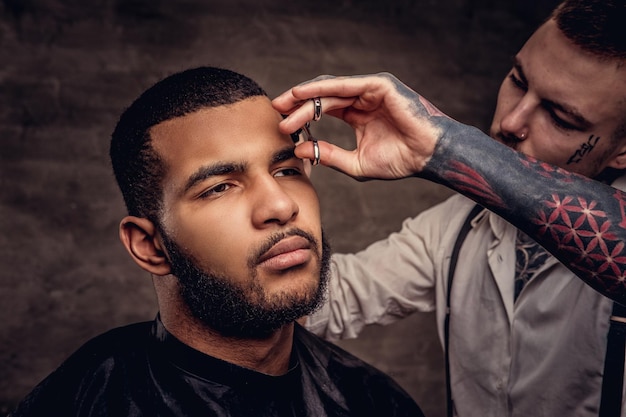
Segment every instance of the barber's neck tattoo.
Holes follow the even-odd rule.
[[[581,144],[579,148],[567,161],[567,165],[581,162],[585,156],[589,154],[594,148],[599,141],[601,137],[590,135],[587,141]]]
[[[438,144],[435,153],[420,175],[445,185],[475,200],[513,224],[538,242],[589,285],[603,294],[622,302],[626,301],[626,194],[613,188],[516,152],[485,136],[476,129],[468,126],[452,125]],[[573,159],[582,158],[591,151],[600,138],[592,135]]]

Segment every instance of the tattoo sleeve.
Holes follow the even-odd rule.
[[[419,176],[442,184],[467,196],[505,219],[535,239],[565,265],[588,284],[602,294],[619,302],[626,303],[626,249],[626,194],[612,187],[528,157],[514,151],[490,138],[477,129],[443,118],[439,119],[448,129],[439,142],[433,156]]]

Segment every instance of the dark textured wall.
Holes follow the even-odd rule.
[[[324,73],[351,74],[390,71],[456,119],[485,128],[489,123],[499,83],[510,66],[510,58],[556,2],[552,1],[426,0],[373,1],[345,0],[296,1],[228,0],[93,0],[3,0],[0,4],[0,294],[0,416],[85,340],[111,327],[154,317],[156,308],[149,277],[131,262],[117,239],[117,224],[125,212],[108,163],[108,137],[120,113],[142,90],[169,73],[198,65],[224,66],[256,78],[274,96],[298,82]],[[323,208],[323,221],[336,251],[355,251],[399,228],[402,220],[444,199],[450,191],[419,180],[359,184],[326,168],[315,168],[314,176]],[[341,344],[394,376],[419,402],[430,417],[442,416],[444,407],[441,351],[431,314],[420,314],[386,328],[369,328],[361,338]],[[316,125],[314,134],[350,146],[350,133],[328,117]]]

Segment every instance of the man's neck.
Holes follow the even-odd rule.
[[[262,373],[270,375],[283,375],[289,370],[289,362],[293,343],[294,323],[287,324],[263,339],[243,339],[223,336],[198,320],[179,313],[171,315],[161,310],[161,319],[166,329],[179,340],[189,346],[207,355]]]

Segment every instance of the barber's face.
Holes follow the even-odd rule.
[[[266,97],[255,97],[232,105],[206,109],[161,123],[150,130],[154,148],[163,159],[166,167],[163,201],[164,210],[161,221],[166,248],[173,252],[170,257],[174,274],[179,276],[186,303],[198,304],[197,308],[217,304],[216,312],[232,304],[221,294],[197,294],[218,287],[206,285],[206,278],[220,281],[250,305],[257,306],[260,313],[294,307],[319,297],[321,262],[323,249],[318,198],[305,172],[303,162],[293,155],[294,144],[289,136],[278,132],[278,123],[281,119]],[[199,311],[194,313],[211,316],[214,312]]]
[[[620,154],[626,150],[624,133],[620,141],[611,141],[613,134],[624,121],[626,116],[626,67],[619,68],[614,61],[602,61],[584,52],[568,40],[558,29],[555,22],[551,20],[538,29],[515,57],[514,66],[501,86],[496,110],[491,128],[491,136],[519,151],[541,160],[590,177],[596,176],[607,167],[624,168]]]

